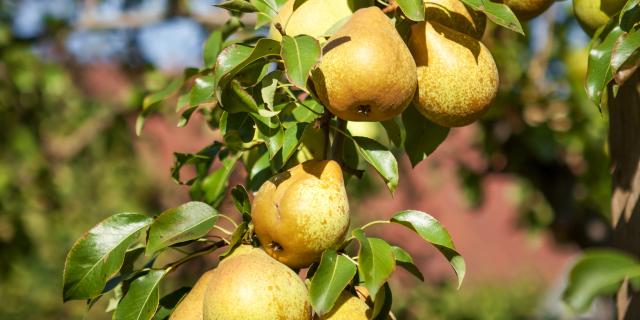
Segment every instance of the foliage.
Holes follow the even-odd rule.
[[[312,87],[306,87],[310,71],[321,57],[319,42],[309,36],[283,37],[282,42],[264,38],[229,41],[231,35],[242,27],[227,22],[233,32],[223,36],[218,32],[212,33],[204,48],[205,66],[200,70],[189,69],[165,88],[146,97],[136,127],[139,134],[143,128],[145,119],[173,94],[179,94],[177,109],[182,112],[180,125],[188,122],[191,115],[197,111],[204,114],[211,129],[220,131],[223,141],[216,141],[196,154],[177,154],[173,177],[180,181],[179,169],[186,165],[194,165],[197,176],[183,183],[189,186],[193,204],[170,210],[154,218],[150,225],[138,224],[134,228],[124,219],[111,218],[93,228],[89,238],[81,238],[72,248],[66,264],[65,277],[64,299],[98,299],[116,287],[120,290],[114,298],[120,301],[115,308],[114,317],[118,319],[151,319],[159,305],[158,285],[165,276],[183,263],[227,244],[233,247],[240,241],[255,243],[249,216],[233,234],[233,243],[225,239],[219,241],[203,237],[221,214],[215,210],[226,193],[229,174],[238,161],[248,170],[246,185],[254,191],[268,178],[304,160],[301,149],[311,142],[304,141],[304,131],[315,127],[322,129],[325,153],[318,158],[337,160],[346,172],[360,177],[367,163],[380,175],[392,193],[396,190],[399,177],[397,161],[389,146],[367,137],[352,136],[343,120],[336,119],[316,101]],[[447,231],[436,219],[423,212],[408,210],[395,214],[389,221],[375,221],[352,231],[352,235],[340,247],[340,252],[327,252],[319,265],[311,267],[311,300],[316,312],[321,315],[331,309],[340,291],[351,283],[363,285],[369,292],[373,301],[373,317],[387,313],[391,305],[392,296],[387,281],[396,267],[396,260],[422,278],[408,252],[381,239],[368,237],[364,231],[368,226],[379,223],[398,223],[417,233],[425,241],[436,246],[449,261],[462,283],[466,268]],[[268,23],[277,13],[275,1],[229,1],[220,5],[234,14],[257,13],[257,27]],[[519,31],[520,25],[511,11],[504,4],[484,3],[464,0],[477,9],[486,12],[492,20]],[[159,267],[153,260],[165,250],[190,240],[203,245],[178,260]],[[397,146],[403,146],[402,137],[419,135],[429,130],[420,125],[403,126],[399,121],[393,126],[385,126]],[[134,246],[147,248],[144,267],[130,272],[123,259],[124,249]],[[437,134],[411,143],[407,149],[414,147],[421,152],[413,158],[415,165],[442,141],[445,135]],[[398,21],[402,21],[401,12],[414,21],[424,19],[422,0],[399,1]],[[90,288],[105,287],[103,291],[89,290],[72,290],[85,280]],[[356,242],[358,246],[357,257],[349,257],[345,249]],[[238,186],[233,198],[247,199],[243,186]],[[239,200],[236,207],[245,215],[245,200]],[[352,4],[355,8],[371,5],[360,1]],[[113,243],[118,245],[109,248],[101,246],[96,243]],[[94,270],[102,270],[100,278],[93,275]],[[221,167],[210,171],[215,163],[222,163]],[[406,35],[407,29],[401,27],[400,32]],[[138,236],[140,231],[148,234],[144,237]],[[211,56],[218,54],[214,64]]]

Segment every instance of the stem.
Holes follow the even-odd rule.
[[[334,141],[332,148],[331,160],[332,159],[341,162],[341,158],[343,149],[344,141],[344,135],[342,134],[335,134]],[[342,131],[346,131],[347,121],[339,118],[337,118],[337,119],[337,124],[336,128]]]
[[[222,227],[216,225],[215,227],[214,225],[214,228],[224,233],[229,236],[233,235],[231,234],[233,233],[229,231]]]
[[[396,1],[394,0],[390,0],[388,6],[383,9],[382,11],[385,13],[390,13],[395,12],[398,7],[398,5]]]
[[[362,230],[365,230],[367,228],[377,224],[388,224],[391,222],[387,220],[377,220],[368,223],[361,227]]]
[[[238,225],[236,223],[233,219],[228,216],[227,216],[224,214],[219,214],[219,216],[225,219],[231,223],[234,227],[235,228],[237,228]]]
[[[329,110],[325,108],[325,111],[323,115],[319,120],[319,124],[324,133],[324,154],[323,158],[326,159],[330,159],[329,155],[331,147],[330,134],[331,124],[330,122],[333,115]]]
[[[342,253],[341,255],[348,259],[349,260],[354,264],[357,266],[358,265],[357,261],[356,261],[351,257],[346,254]]]
[[[210,253],[225,245],[224,241],[219,241],[207,247],[200,251],[169,264],[162,268],[168,273],[172,271],[176,268],[185,263],[193,259]]]

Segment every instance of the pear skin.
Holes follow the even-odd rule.
[[[351,15],[352,11],[348,4],[348,0],[309,0],[303,3],[294,10],[294,6],[295,0],[289,0],[280,9],[274,23],[280,23],[287,35],[294,36],[304,34],[309,35],[321,41],[333,27]],[[281,41],[282,37],[279,31],[272,24],[269,36],[275,40]]]
[[[203,274],[197,281],[190,291],[180,302],[176,307],[169,318],[169,320],[203,320],[203,302],[206,289],[213,274],[213,269]]]
[[[323,49],[323,56],[317,68],[311,72],[315,90],[320,100],[333,114],[342,119],[350,121],[381,121],[388,120],[401,113],[412,99],[416,88],[416,66],[407,47],[388,17],[377,6],[357,10],[351,17],[329,40]]]
[[[203,304],[204,320],[270,320],[274,319],[293,320],[311,320],[312,315],[307,288],[297,274],[287,267],[269,256],[262,249],[248,247],[240,254],[233,254],[222,261],[214,270],[206,290]]]
[[[273,177],[263,184],[255,195],[252,208],[252,219],[255,233],[266,252],[274,258],[292,268],[306,267],[319,260],[323,251],[338,246],[344,238],[349,226],[349,206],[340,165],[334,161],[326,161],[310,160]]]
[[[417,65],[418,81],[418,92],[415,99],[416,108],[426,117],[441,126],[450,127],[465,126],[475,121],[486,112],[498,89],[498,71],[494,60],[488,49],[479,41],[472,37],[435,23],[422,22],[412,26],[409,46]]]
[[[538,16],[548,9],[554,2],[556,0],[504,0],[504,4],[508,6],[520,20],[529,20]],[[593,0],[586,0],[591,1]]]
[[[620,11],[626,2],[625,0],[573,0],[573,7],[574,13],[579,23],[586,33],[592,35],[599,28],[605,25],[611,17]]]
[[[481,39],[484,33],[486,26],[486,15],[481,12],[474,11],[459,0],[425,0],[425,21],[436,22],[442,25],[463,33],[467,34],[477,39]]]
[[[333,308],[330,312],[320,317],[320,320],[365,320],[369,319],[367,312],[370,308],[365,302],[347,291],[343,291],[340,295]]]

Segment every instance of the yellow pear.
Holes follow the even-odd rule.
[[[348,292],[349,291],[344,291],[339,297],[331,311],[319,318],[322,320],[365,320],[369,319],[367,314],[369,307],[364,301]]]
[[[576,18],[584,30],[591,35],[599,28],[606,24],[611,17],[620,11],[626,2],[625,0],[573,0],[573,7]]]
[[[442,25],[446,26],[459,32],[465,33],[477,39],[482,38],[486,25],[486,15],[481,12],[474,11],[459,0],[425,0],[425,20],[431,22],[436,22]]]
[[[309,35],[320,40],[334,27],[353,13],[348,4],[348,0],[309,0],[301,4],[294,10],[294,6],[295,0],[289,0],[280,9],[270,30],[270,38],[281,41],[281,33],[274,27],[275,23],[280,23],[287,35],[292,36],[303,34]]]
[[[203,320],[203,301],[208,284],[214,273],[212,269],[202,275],[197,281],[189,293],[181,300],[172,313],[169,320]]]
[[[417,108],[425,117],[442,126],[451,127],[465,126],[473,122],[485,113],[497,92],[498,86],[498,71],[494,60],[488,49],[479,41],[472,37],[435,23],[422,22],[412,26],[409,46],[417,65],[418,81],[418,92],[415,99]]]
[[[293,268],[306,267],[319,260],[324,250],[338,246],[344,238],[349,226],[349,207],[340,166],[337,162],[312,160],[303,163],[273,177],[262,185],[254,197],[252,209],[252,218],[255,233],[267,253],[279,261]]]
[[[529,20],[540,15],[545,11],[553,4],[555,0],[504,0],[504,4],[506,4],[516,15],[519,19],[524,20]]]
[[[318,98],[333,114],[342,119],[352,121],[381,121],[390,119],[402,112],[412,99],[416,88],[416,73],[415,64],[408,49],[388,17],[377,6],[357,10],[351,17],[329,40],[323,49],[324,54],[317,68],[312,71],[312,78]]]
[[[236,252],[222,261],[214,270],[205,292],[203,306],[204,320],[269,320],[273,319],[294,320],[310,320],[312,316],[307,288],[297,274],[287,267],[269,256],[261,249],[244,246],[239,254]]]

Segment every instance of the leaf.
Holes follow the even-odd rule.
[[[249,0],[258,11],[257,21],[255,27],[257,29],[262,26],[269,23],[273,18],[277,16],[278,12],[278,4],[273,0]]]
[[[282,71],[276,70],[267,75],[261,82],[262,87],[261,90],[261,96],[264,103],[267,106],[268,110],[274,110],[274,101],[275,95],[279,82],[280,76],[282,75]]]
[[[284,64],[287,77],[291,83],[300,88],[306,90],[306,84],[311,70],[319,61],[321,52],[321,48],[318,41],[313,37],[306,35],[300,35],[292,37],[286,35],[282,37],[281,54]]]
[[[148,320],[153,317],[159,304],[159,284],[165,274],[165,270],[152,270],[146,274],[134,280],[131,284],[129,290],[120,302],[113,316],[114,320]]]
[[[389,149],[375,140],[365,137],[357,137],[352,137],[358,148],[358,152],[368,163],[372,165],[385,181],[390,191],[394,193],[397,187],[399,178],[397,161],[392,152],[388,150]]]
[[[173,310],[183,297],[189,292],[191,288],[187,287],[182,287],[166,295],[159,300],[159,307],[152,320],[164,320],[168,319]]]
[[[296,124],[286,129],[285,128],[282,150],[282,162],[285,163],[288,161],[295,152],[299,145],[305,129],[308,124],[304,123],[296,123]]]
[[[637,22],[640,18],[640,0],[628,0],[620,12],[619,19],[619,24],[621,28],[625,31],[629,32]]]
[[[250,219],[251,215],[251,205],[248,194],[245,188],[241,185],[236,185],[231,191],[232,199],[236,208],[242,215],[244,220]]]
[[[404,148],[413,166],[414,167],[436,150],[439,145],[445,140],[449,132],[449,128],[442,127],[430,121],[417,111],[414,106],[411,106],[402,113],[402,118],[406,131],[406,136]]]
[[[228,0],[221,3],[213,5],[230,11],[246,13],[251,13],[259,11],[254,5],[249,2],[245,0]]]
[[[592,101],[600,108],[603,93],[608,83],[613,79],[613,74],[611,66],[611,57],[612,51],[617,39],[623,32],[621,28],[616,25],[612,30],[605,35],[601,34],[599,40],[592,43],[589,53],[588,67],[586,85],[587,94]]]
[[[222,89],[219,99],[219,101],[224,110],[230,113],[244,113],[248,112],[253,113],[258,112],[258,105],[254,99],[237,80],[233,80],[230,85]]]
[[[563,293],[563,301],[572,308],[577,311],[586,311],[596,296],[614,293],[619,288],[620,284],[626,277],[631,278],[636,278],[640,276],[640,264],[635,258],[622,253],[610,250],[591,250],[584,253],[578,260],[571,270],[567,287]]]
[[[335,303],[342,292],[351,281],[356,273],[356,266],[346,257],[337,254],[335,250],[326,250],[323,254],[319,265],[311,281],[309,289],[309,295],[313,309],[317,314],[321,316],[332,310]]]
[[[174,159],[173,166],[171,170],[171,175],[174,180],[180,184],[186,184],[181,179],[180,171],[184,165],[191,164],[195,166],[197,175],[200,176],[207,173],[215,157],[216,157],[222,146],[218,141],[213,144],[206,147],[195,154],[174,153]]]
[[[250,57],[254,49],[249,46],[241,44],[233,44],[222,50],[216,59],[216,63],[214,67],[214,71],[215,83],[218,84],[218,87],[222,87],[221,79],[232,72],[237,67]]]
[[[241,243],[241,241],[248,230],[248,221],[243,221],[234,231],[232,235],[230,240],[230,244],[228,245],[226,250],[219,256],[221,260],[226,257],[232,253]]]
[[[196,106],[202,103],[210,100],[213,95],[215,88],[215,81],[214,77],[209,75],[210,76],[203,76],[195,79],[195,82],[190,92],[189,99],[189,106]]]
[[[219,30],[214,30],[209,36],[204,45],[203,56],[205,68],[214,68],[216,61],[218,55],[222,49],[222,45],[223,41],[222,32]]]
[[[99,295],[110,277],[114,275],[122,266],[127,248],[139,238],[140,233],[144,231],[152,221],[150,217],[135,213],[118,213],[104,220],[90,230],[81,238],[76,241],[66,258],[63,276],[63,301],[74,299],[89,299]]]
[[[264,152],[258,159],[251,168],[249,175],[250,181],[248,187],[253,191],[257,191],[261,185],[273,175],[271,168],[269,154],[268,152]]]
[[[640,49],[640,32],[634,29],[631,32],[622,34],[616,41],[612,51],[611,61],[611,65],[615,74],[614,77],[618,85],[622,85],[627,78],[634,72],[637,67],[638,61],[638,49]]]
[[[448,259],[458,278],[458,288],[462,284],[466,271],[466,265],[462,256],[457,252],[455,247],[447,230],[435,218],[428,214],[420,211],[412,210],[405,210],[394,215],[389,222],[397,223],[406,227],[415,232],[426,241],[432,244]]]
[[[265,117],[255,114],[251,114],[251,115],[255,121],[258,132],[259,133],[258,138],[266,143],[269,153],[270,159],[274,157],[276,154],[282,147],[284,140],[284,132],[280,122],[277,117],[273,117],[269,118]]]
[[[396,246],[392,246],[393,253],[396,261],[396,264],[403,268],[422,281],[424,281],[424,277],[420,270],[416,266],[411,256],[408,252],[401,248]]]
[[[512,30],[523,35],[525,34],[520,23],[516,16],[508,6],[502,3],[494,2],[490,0],[460,0],[476,11],[481,11],[485,13],[490,20],[499,25]]]
[[[146,254],[151,255],[159,250],[174,244],[199,238],[207,234],[213,227],[218,218],[218,214],[215,209],[205,203],[193,201],[165,211],[157,217],[150,227],[147,245]]]
[[[393,298],[391,289],[386,281],[381,290],[377,293],[375,297],[373,309],[371,319],[378,320],[385,320],[390,319],[389,314],[391,310],[392,302]]]
[[[187,125],[193,113],[197,110],[198,110],[198,106],[188,107],[180,116],[180,119],[177,125],[178,128],[181,128]]]
[[[416,21],[425,21],[425,11],[424,4],[423,0],[396,0],[397,3],[405,16],[411,20]]]
[[[372,0],[348,0],[348,4],[351,10],[354,12],[358,9],[368,7],[370,7],[374,5],[374,1]]]
[[[224,198],[226,188],[228,185],[229,178],[241,153],[234,155],[229,155],[221,161],[222,166],[203,179],[201,187],[204,193],[204,201],[214,207],[218,207]]]
[[[385,241],[381,239],[367,237],[361,229],[355,229],[352,233],[360,243],[358,263],[358,268],[360,280],[368,290],[372,298],[375,297],[381,287],[389,278],[395,268],[395,260],[393,256],[393,252],[391,246]]]
[[[385,130],[390,141],[397,147],[401,147],[405,140],[405,133],[402,127],[401,117],[395,117],[395,118],[381,122]]]

